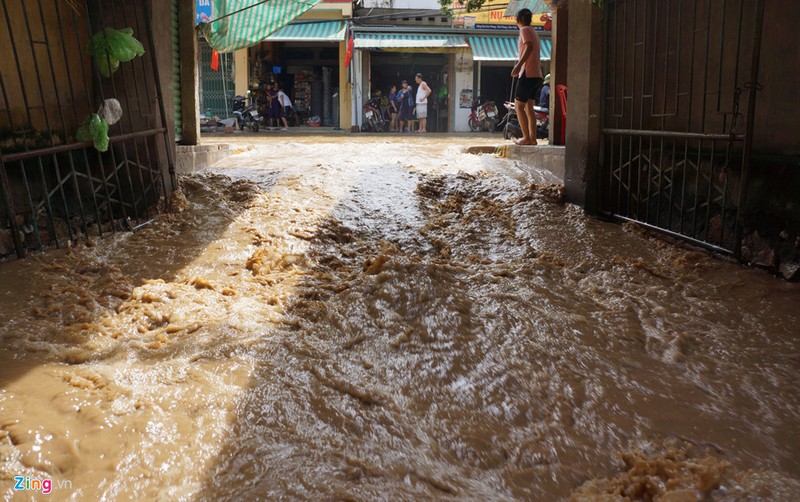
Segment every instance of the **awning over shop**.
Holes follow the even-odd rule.
[[[386,51],[407,52],[445,52],[454,51],[468,46],[463,36],[440,34],[381,33],[354,33],[354,48],[359,49],[373,49]]]
[[[469,36],[468,39],[473,55],[474,61],[516,61],[518,57],[518,37]],[[544,61],[551,59],[551,39],[547,38],[540,38],[540,59]]]
[[[221,53],[231,52],[254,45],[288,24],[296,18],[323,0],[212,0],[212,13],[213,19],[208,23],[199,23],[198,28],[202,32],[212,48]]]
[[[341,20],[336,20],[332,21],[298,22],[289,24],[266,38],[265,41],[302,42],[314,42],[318,41],[329,42],[337,42],[344,41],[345,35],[345,22]]]

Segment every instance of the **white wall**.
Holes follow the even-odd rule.
[[[405,9],[424,10],[428,9],[433,10],[440,10],[441,6],[437,0],[363,0],[363,4],[364,8],[377,8],[400,9]]]
[[[459,104],[461,91],[464,89],[473,89],[473,64],[472,53],[468,50],[464,50],[454,55],[455,79],[455,84],[452,90],[452,95],[450,100],[451,112],[454,118],[453,126],[455,132],[460,132],[469,131],[468,120],[470,113],[470,108],[460,108]]]
[[[360,50],[354,50],[350,65],[350,69],[352,69],[350,90],[351,94],[351,113],[352,125],[360,127],[363,122],[363,117],[362,106],[369,98],[367,97],[369,81],[370,59],[370,55],[368,51]]]

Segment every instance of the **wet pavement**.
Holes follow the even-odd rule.
[[[631,225],[621,226],[591,219],[564,202],[553,175],[495,155],[466,155],[466,146],[496,144],[496,137],[295,136],[246,138],[256,149],[226,159],[207,173],[183,177],[175,211],[141,229],[0,266],[0,487],[5,499],[34,497],[42,491],[14,491],[14,476],[52,480],[52,495],[61,500],[139,499],[472,500],[645,500],[667,495],[675,500],[795,500],[800,496],[800,385],[800,286],[650,236]]]

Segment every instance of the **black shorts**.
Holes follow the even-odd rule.
[[[526,102],[530,100],[538,100],[541,89],[543,85],[543,79],[538,77],[532,78],[519,78],[518,81],[515,98],[522,102]]]
[[[412,108],[408,106],[401,106],[399,114],[399,120],[404,121],[406,121],[411,120],[412,116]]]

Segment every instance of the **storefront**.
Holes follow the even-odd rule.
[[[340,123],[339,104],[340,50],[345,38],[345,20],[327,21],[302,21],[291,23],[268,37],[260,43],[248,49],[249,75],[248,83],[250,90],[258,93],[260,101],[264,100],[267,87],[277,82],[292,100],[297,117],[297,125],[306,124],[310,117],[319,117],[323,126],[339,127]]]
[[[361,125],[363,119],[361,108],[364,102],[377,94],[387,95],[391,86],[401,87],[402,80],[407,80],[416,95],[415,74],[420,73],[433,92],[428,100],[428,130],[432,132],[449,132],[467,129],[468,112],[459,112],[457,94],[464,85],[456,81],[471,79],[472,68],[468,45],[464,36],[443,31],[423,33],[419,30],[395,28],[376,31],[354,31],[355,58],[351,78],[353,84],[353,123]],[[469,75],[463,79],[462,70]],[[470,61],[464,65],[465,58]]]

